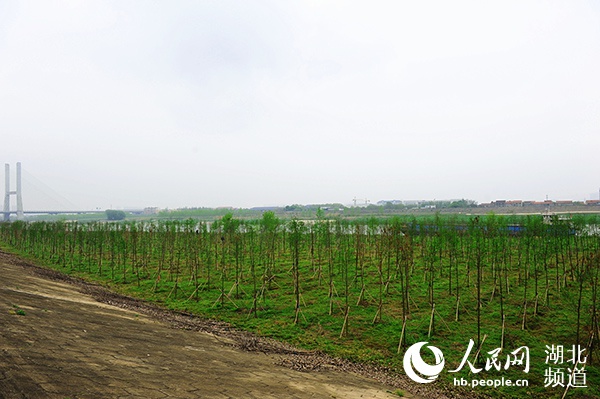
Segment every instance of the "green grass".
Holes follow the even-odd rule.
[[[258,318],[250,316],[251,302],[249,298],[231,298],[238,306],[227,300],[221,305],[218,291],[201,292],[201,300],[187,300],[194,287],[187,284],[181,284],[178,297],[167,298],[173,287],[173,283],[165,281],[156,292],[152,292],[154,282],[146,280],[136,286],[134,276],[130,275],[129,284],[115,283],[106,277],[99,279],[102,283],[119,292],[164,305],[170,309],[191,312],[205,317],[226,321],[238,328],[287,342],[308,349],[320,350],[335,356],[340,356],[355,361],[381,364],[402,372],[402,355],[396,353],[402,324],[398,309],[393,307],[393,292],[384,306],[384,315],[381,323],[372,324],[374,313],[374,304],[365,303],[351,307],[349,333],[347,337],[339,338],[343,322],[343,313],[338,299],[332,315],[328,315],[328,297],[316,290],[306,292],[303,296],[307,304],[297,325],[293,323],[293,300],[290,291],[281,289],[270,293],[258,311]],[[470,375],[464,371],[456,374],[442,373],[446,384],[450,384],[453,378],[528,378],[530,383],[530,389],[500,388],[493,390],[483,388],[479,390],[496,396],[509,395],[513,397],[524,397],[533,392],[538,397],[557,394],[558,390],[544,389],[545,345],[569,343],[572,338],[571,312],[567,310],[541,308],[545,315],[531,318],[530,327],[527,331],[520,331],[521,316],[519,306],[512,304],[507,315],[506,353],[526,344],[531,350],[531,370],[529,374],[522,373],[520,369],[503,372],[483,372],[478,375]],[[476,339],[475,309],[466,306],[460,322],[453,321],[454,309],[450,306],[440,306],[434,334],[431,338],[427,337],[429,322],[429,309],[415,309],[408,325],[407,344],[425,341],[440,348],[444,353],[447,363],[446,371],[455,368],[464,354],[469,338]],[[489,351],[500,345],[500,331],[499,312],[488,305],[482,317],[483,333],[488,335],[482,353]],[[591,384],[600,380],[596,367],[589,367],[587,376],[591,388],[586,390],[586,394],[597,391]],[[73,272],[80,277],[97,279],[93,269],[92,274]],[[440,303],[447,298],[443,289],[439,289]],[[246,285],[243,290],[251,293],[251,287]],[[415,287],[415,291],[423,291],[425,287]],[[573,390],[572,395],[578,394],[579,390]]]
[[[24,316],[26,315],[26,312],[21,308],[17,305],[13,305],[13,309],[12,312],[17,315]]]
[[[357,304],[361,291],[360,278],[356,282],[354,235],[332,236],[335,290],[331,315],[326,256],[321,252],[322,279],[320,281],[309,252],[310,236],[303,237],[299,267],[301,298],[301,313],[298,324],[294,324],[295,304],[292,253],[288,238],[279,232],[275,251],[274,284],[258,302],[257,317],[252,313],[254,284],[251,277],[249,239],[242,234],[225,238],[205,236],[215,240],[201,257],[198,277],[201,288],[194,297],[196,288],[186,261],[200,235],[153,235],[152,252],[145,267],[132,265],[132,234],[121,231],[113,237],[128,248],[123,282],[123,258],[117,257],[112,267],[109,253],[112,243],[105,233],[102,274],[98,268],[99,254],[90,236],[85,236],[88,241],[65,235],[60,228],[56,230],[64,246],[51,252],[51,241],[55,236],[49,234],[46,243],[9,241],[16,230],[22,241],[27,231],[15,228],[11,231],[6,226],[3,232],[4,248],[61,271],[101,283],[115,291],[147,300],[170,308],[228,322],[238,328],[351,360],[383,365],[403,373],[403,353],[397,353],[402,326],[402,289],[393,267],[388,291],[383,297],[383,312],[380,322],[373,323],[377,310],[380,286],[377,265],[381,257],[387,274],[388,249],[394,246],[377,235],[370,244],[364,236],[365,294],[362,301]],[[439,378],[441,384],[451,386],[454,378],[529,379],[529,388],[481,388],[476,391],[498,397],[561,397],[563,390],[544,387],[546,345],[564,345],[565,349],[575,343],[579,293],[577,281],[562,273],[564,264],[556,263],[554,253],[543,252],[547,241],[535,238],[526,246],[520,237],[481,238],[483,275],[481,289],[481,336],[487,336],[477,366],[483,368],[488,352],[500,346],[502,324],[498,286],[492,298],[494,287],[491,266],[500,252],[493,245],[504,245],[504,253],[510,260],[507,273],[510,293],[504,292],[505,349],[499,358],[503,364],[510,352],[524,345],[530,349],[531,371],[526,374],[517,365],[501,371],[491,370],[469,375],[468,367],[455,374],[447,372],[457,367],[465,352],[469,339],[477,340],[477,307],[476,270],[467,254],[469,242],[465,241],[459,254],[460,320],[455,322],[456,286],[449,293],[448,282],[449,249],[444,246],[441,259],[435,261],[433,293],[436,306],[435,323],[432,335],[428,337],[430,319],[428,257],[435,253],[436,237],[415,236],[410,247],[413,261],[410,279],[410,316],[407,322],[406,335],[407,346],[424,341],[442,349],[447,365]],[[587,343],[590,332],[592,298],[595,280],[590,276],[583,289],[580,337],[580,344]],[[588,388],[571,388],[566,397],[598,397],[600,378],[595,351],[593,364],[586,367]],[[526,249],[532,254],[529,264],[530,276],[527,287],[527,322],[525,330],[521,329],[526,269],[518,262]],[[579,264],[598,252],[597,237],[587,239],[570,249],[578,251]],[[161,244],[174,240],[168,253],[157,284]],[[347,334],[341,337],[346,301],[346,273],[349,277],[348,293],[349,319]],[[534,267],[538,267],[538,312],[534,315]],[[234,284],[236,263],[242,271],[238,295],[230,291]],[[548,265],[550,278],[548,304],[543,295],[546,288],[544,262]],[[221,271],[226,272],[224,292],[228,296],[220,299]],[[257,262],[256,269],[259,288],[265,263]],[[209,262],[202,256],[218,254],[221,268],[216,268],[214,258]],[[556,269],[562,283],[560,290],[553,286]],[[423,359],[431,364],[434,358],[424,349]],[[236,243],[244,248],[235,257]],[[206,286],[210,264],[211,286]],[[173,289],[176,277],[178,282],[177,294]],[[565,257],[568,251],[564,247],[560,255]],[[187,242],[196,242],[188,248]]]

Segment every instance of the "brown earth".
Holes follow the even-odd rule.
[[[302,351],[283,344],[232,329],[226,324],[168,311],[146,303],[112,293],[101,287],[35,266],[0,250],[0,398],[316,398],[397,398],[398,387],[408,398],[444,398],[445,394],[414,384],[409,389],[419,395],[409,394],[404,388],[408,383],[404,377],[371,367],[332,358],[319,353]]]

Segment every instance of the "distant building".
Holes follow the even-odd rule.
[[[377,202],[377,205],[385,205],[389,204],[396,205],[402,205],[404,204],[402,200],[381,200]]]
[[[546,202],[548,201],[533,201],[532,200],[531,205],[536,206],[543,206],[548,205],[550,204]]]
[[[573,201],[571,200],[560,200],[562,201],[557,201],[556,200],[555,205],[560,206],[566,206],[573,205]]]

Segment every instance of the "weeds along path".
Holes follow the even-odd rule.
[[[276,343],[257,339],[245,334],[232,331],[224,324],[198,320],[185,315],[170,313],[131,299],[112,294],[99,287],[82,282],[49,270],[38,268],[0,250],[0,381],[0,398],[300,398],[394,398],[396,388],[355,373],[343,371],[343,362],[338,365],[324,357],[313,356]],[[294,369],[321,368],[320,372],[302,372]],[[406,397],[424,397],[412,395],[403,390]]]

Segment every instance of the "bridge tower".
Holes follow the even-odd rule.
[[[19,161],[16,165],[17,169],[16,180],[17,178],[16,187],[16,191],[10,191],[10,165],[5,163],[5,184],[4,213],[4,221],[10,221],[10,195],[16,195],[17,203],[17,219],[22,219],[24,214],[23,212],[22,193],[21,165],[21,164]]]

